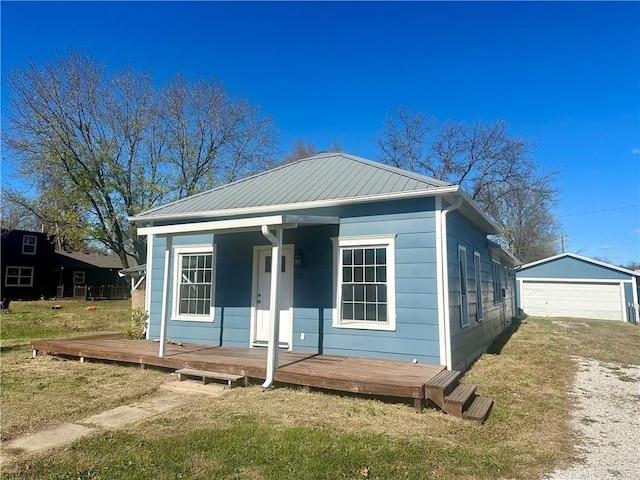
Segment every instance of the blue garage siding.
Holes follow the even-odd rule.
[[[458,212],[454,211],[447,216],[447,247],[448,285],[451,343],[452,368],[464,370],[493,343],[495,339],[506,327],[514,316],[515,280],[511,266],[500,265],[502,284],[505,289],[505,298],[500,302],[494,302],[493,261],[500,259],[491,254],[490,244],[486,238],[486,234],[475,227]],[[461,327],[460,290],[460,282],[458,260],[458,250],[460,246],[466,248],[466,253],[469,324],[465,327]],[[479,253],[481,264],[482,299],[477,299],[476,288],[477,280],[474,265],[474,253]],[[478,319],[477,306],[480,300],[483,306],[483,315],[481,320]],[[499,292],[500,298],[503,292]]]
[[[553,260],[526,268],[518,270],[518,278],[545,278],[552,279],[556,278],[569,279],[613,279],[626,280],[630,279],[630,275],[573,257],[562,257]]]

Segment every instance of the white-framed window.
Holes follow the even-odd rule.
[[[479,252],[474,252],[474,264],[475,278],[476,300],[477,305],[476,310],[476,319],[479,323],[483,318],[483,306],[482,283],[482,275],[481,260],[481,256]]]
[[[33,235],[24,235],[23,237],[22,250],[22,254],[29,255],[36,255],[37,240],[37,236]]]
[[[83,271],[75,271],[73,274],[73,281],[74,285],[81,285],[85,283],[85,272]]]
[[[6,266],[5,283],[5,287],[29,287],[33,286],[34,268],[30,267]]]
[[[468,290],[467,265],[466,248],[462,246],[458,246],[459,288],[460,320],[461,327],[465,327],[469,325]]]
[[[333,323],[333,327],[381,330],[395,330],[396,325],[395,310],[395,235],[382,235],[380,236],[354,237],[345,237],[334,239],[336,266],[336,312]]]
[[[215,280],[215,250],[214,245],[174,247],[174,276],[175,280],[173,296],[173,319],[191,321],[213,321],[214,310]]]
[[[494,303],[501,303],[503,299],[502,296],[502,288],[501,273],[502,269],[500,263],[492,258],[493,287],[493,297]]]

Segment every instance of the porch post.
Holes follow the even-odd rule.
[[[164,264],[164,271],[163,294],[162,298],[163,300],[161,312],[160,337],[159,351],[158,355],[160,358],[164,357],[166,340],[166,333],[169,311],[169,296],[168,294],[171,277],[169,269],[170,263],[170,257],[172,246],[172,235],[168,235],[166,238],[166,242]]]
[[[271,270],[269,332],[267,356],[266,380],[261,387],[268,388],[273,382],[278,363],[280,310],[279,306],[282,252],[282,228],[275,229],[275,236],[269,231],[268,226],[262,225],[262,234],[272,243],[272,261]]]

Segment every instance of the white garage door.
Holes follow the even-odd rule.
[[[523,309],[526,314],[533,316],[564,317],[616,320],[623,320],[621,288],[619,284],[603,283],[572,283],[536,281],[523,281],[522,285]]]

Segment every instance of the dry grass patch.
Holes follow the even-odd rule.
[[[158,387],[167,377],[166,373],[104,363],[86,363],[44,355],[33,358],[30,342],[37,339],[120,332],[129,324],[131,312],[130,301],[97,302],[97,311],[87,311],[88,302],[62,302],[38,301],[34,302],[11,302],[11,312],[0,314],[2,341],[0,399],[2,410],[0,433],[3,441],[80,418],[110,408],[134,401],[157,391]],[[50,310],[53,304],[63,305],[61,310]]]

